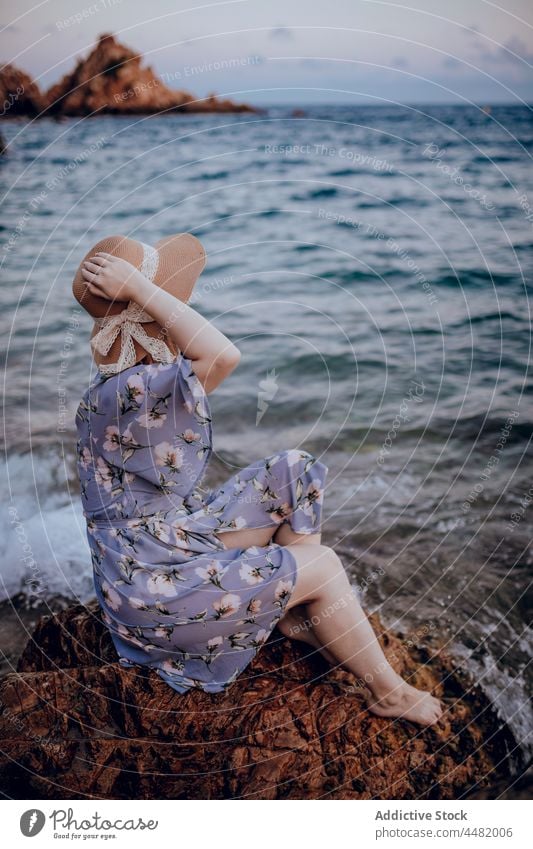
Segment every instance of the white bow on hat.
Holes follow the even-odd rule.
[[[174,361],[175,357],[163,340],[148,335],[141,324],[155,321],[152,316],[145,312],[135,301],[130,301],[125,309],[118,314],[101,318],[95,318],[96,325],[100,328],[91,341],[91,347],[103,356],[106,356],[120,333],[121,337],[121,349],[119,359],[116,363],[100,364],[99,371],[104,374],[115,374],[134,365],[138,361],[133,340],[135,340],[150,354],[154,361],[165,363],[170,363]],[[143,249],[143,259],[140,270],[147,277],[152,281],[157,270],[159,260],[158,251],[151,246],[141,242]]]

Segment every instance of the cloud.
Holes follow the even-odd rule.
[[[523,65],[523,60],[533,65],[533,52],[528,52],[528,49],[524,41],[518,35],[514,35],[505,42],[503,47],[499,51],[502,56],[510,62],[517,63]]]
[[[409,62],[406,57],[400,56],[395,56],[391,61],[391,67],[399,69],[404,69],[409,67]]]
[[[441,64],[445,67],[451,69],[456,69],[460,67],[462,63],[454,57],[448,56],[443,59]]]
[[[290,28],[283,26],[278,27],[270,29],[269,37],[273,39],[284,40],[290,40],[294,39],[294,31]]]
[[[525,71],[524,62],[533,63],[533,52],[530,52],[525,42],[517,35],[513,35],[501,45],[493,45],[488,41],[479,37],[478,32],[467,34],[473,40],[471,45],[477,52],[478,59],[487,63],[503,65],[520,65]]]

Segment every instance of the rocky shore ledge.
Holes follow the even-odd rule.
[[[488,789],[509,777],[508,755],[515,743],[479,689],[471,687],[446,653],[407,642],[383,629],[376,615],[371,617],[390,662],[415,685],[430,689],[446,701],[446,715],[442,725],[424,730],[408,722],[381,719],[364,710],[364,698],[351,674],[331,668],[319,657],[275,631],[250,666],[225,694],[210,695],[194,690],[183,697],[171,690],[154,671],[121,667],[95,602],[76,606],[40,620],[19,661],[17,671],[5,676],[0,689],[0,790],[11,798],[135,799],[139,798],[356,799],[449,799]]]
[[[143,67],[143,57],[119,42],[112,34],[103,34],[87,57],[79,60],[73,70],[45,92],[23,71],[11,64],[4,65],[0,72],[0,109],[3,117],[37,117],[86,116],[106,114],[162,114],[178,112],[256,112],[253,107],[217,97],[214,93],[203,98],[197,98],[189,92],[168,87],[155,73],[151,67]]]

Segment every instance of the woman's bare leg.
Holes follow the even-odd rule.
[[[321,534],[296,534],[286,521],[278,526],[245,529],[233,531],[220,531],[216,532],[226,548],[245,548],[252,545],[265,546],[272,540],[283,546],[299,544],[319,545],[321,541]],[[278,623],[278,628],[283,635],[290,639],[306,643],[318,651],[333,666],[337,666],[338,662],[328,649],[321,645],[319,640],[315,634],[306,606],[303,604],[286,611],[284,616]]]
[[[367,707],[379,716],[402,717],[424,725],[431,725],[440,718],[442,710],[439,700],[409,685],[391,667],[385,656],[350,584],[341,562],[333,549],[320,545],[307,545],[300,543],[288,546],[297,562],[297,577],[296,584],[287,606],[287,611],[304,604],[309,618],[313,625],[313,632],[321,645],[345,668],[364,681],[373,696]]]
[[[365,682],[372,695],[368,708],[379,716],[406,718],[424,725],[434,724],[440,717],[442,710],[439,700],[407,684],[390,666],[359,603],[338,556],[332,549],[320,544],[320,534],[296,534],[285,521],[281,526],[218,532],[226,548],[267,545],[272,539],[291,550],[297,562],[297,580],[294,590],[278,627],[285,636],[308,643],[322,653],[332,665],[340,664]]]
[[[283,522],[282,524],[256,528],[246,528],[239,530],[216,530],[216,534],[222,541],[226,548],[243,548],[255,545],[260,546],[267,546],[272,540],[281,545],[297,544],[303,542],[310,544],[321,544],[321,534],[296,534],[287,522]]]
[[[289,523],[285,521],[275,530],[274,541],[281,545],[285,546],[302,543],[316,545],[321,543],[321,533],[311,534],[299,534],[293,531]]]
[[[340,666],[338,660],[326,647],[322,646],[318,638],[314,632],[312,623],[309,617],[306,605],[302,604],[285,611],[283,617],[276,625],[283,635],[290,639],[306,643],[312,647],[317,651],[334,667]]]
[[[278,623],[278,629],[288,638],[306,643],[314,648],[323,655],[326,660],[333,666],[337,666],[338,662],[328,649],[321,644],[313,629],[312,623],[305,604],[302,604],[289,609]],[[274,536],[274,541],[283,546],[300,544],[321,545],[321,533],[311,534],[299,534],[293,531],[289,523],[285,521],[279,526]]]
[[[280,545],[298,544],[302,542],[312,545],[318,545],[321,541],[321,534],[298,534],[293,531],[288,523],[284,522],[279,527],[254,528],[231,531],[218,531],[217,534],[226,548],[239,547],[243,548],[254,545],[263,546],[268,544],[272,538]],[[278,624],[278,628],[284,636],[310,645],[318,651],[334,666],[338,665],[337,661],[329,651],[321,645],[312,628],[305,605],[301,604],[285,614]]]
[[[222,542],[226,549],[237,548],[247,548],[255,545],[261,547],[269,544],[276,529],[275,527],[265,527],[261,528],[247,528],[239,530],[231,530],[227,531],[219,530],[215,532]]]

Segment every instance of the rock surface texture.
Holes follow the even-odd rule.
[[[121,667],[95,602],[85,607],[80,604],[41,620],[20,659],[18,669],[4,679],[0,693],[0,789],[11,798],[134,799],[138,798],[357,799],[414,799],[457,798],[507,777],[507,753],[514,743],[480,692],[469,688],[446,654],[414,646],[382,629],[376,615],[370,618],[394,667],[417,686],[429,688],[446,700],[446,715],[441,726],[423,730],[405,721],[380,719],[364,709],[364,697],[350,673],[332,669],[320,658],[275,632],[244,673],[225,694],[208,695],[195,690],[184,696],[175,693],[152,670]]]
[[[71,73],[67,74],[46,92],[41,94],[37,85],[23,72],[9,65],[0,71],[0,89],[4,102],[12,105],[5,111],[4,115],[51,116],[88,116],[98,114],[158,114],[170,112],[228,112],[255,111],[252,107],[210,95],[204,98],[195,98],[190,92],[169,88],[150,67],[143,67],[142,56],[116,40],[112,34],[103,34],[86,58],[80,59]],[[22,87],[22,92],[15,97],[14,93]]]

